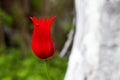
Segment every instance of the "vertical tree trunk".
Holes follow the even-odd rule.
[[[65,78],[65,80],[85,80],[88,75],[92,74],[93,70],[95,70],[97,68],[98,64],[98,59],[99,43],[99,35],[98,31],[99,27],[100,10],[101,4],[102,2],[99,0],[75,0],[76,17],[76,30],[74,39],[73,44],[73,46],[69,60],[67,72]]]
[[[120,0],[75,0],[76,14],[76,31],[74,39],[72,51],[70,56],[69,59],[68,67],[67,72],[65,78],[65,80],[120,80],[120,37]]]
[[[120,0],[106,0],[103,6],[102,7],[100,22],[101,23],[100,32],[101,38],[100,42],[99,55],[100,62],[99,63],[99,68],[97,70],[95,74],[93,74],[93,79],[91,80],[120,80]]]

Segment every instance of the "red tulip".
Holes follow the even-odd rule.
[[[32,36],[32,49],[36,56],[37,56],[42,59],[46,59],[53,56],[55,51],[55,49],[51,36],[50,31],[53,20],[54,22],[55,16],[53,16],[47,21],[45,17],[42,21],[42,19],[36,19],[35,17],[31,17],[31,19],[34,24],[34,28]]]

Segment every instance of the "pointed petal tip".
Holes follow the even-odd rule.
[[[56,17],[57,16],[51,16],[49,19],[50,22],[53,22]]]
[[[50,17],[54,19],[57,17],[55,16]]]
[[[30,16],[30,20],[31,19],[34,17]]]
[[[46,20],[48,18],[44,17],[43,20]]]
[[[30,16],[31,21],[32,20],[37,18],[33,16]]]
[[[37,17],[31,16],[30,18],[32,22],[36,25],[38,25],[39,24],[37,19],[35,18]]]
[[[56,18],[56,16],[52,16],[55,18]]]

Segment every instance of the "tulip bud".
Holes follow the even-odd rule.
[[[42,19],[37,19],[34,17],[30,17],[34,25],[34,28],[32,36],[32,42],[31,46],[32,44],[32,49],[36,56],[37,56],[41,59],[46,59],[53,56],[55,51],[55,49],[51,35],[50,29],[51,31],[52,22],[54,21],[55,17],[56,16],[52,16],[47,22],[46,18]]]

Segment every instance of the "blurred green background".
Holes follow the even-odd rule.
[[[60,52],[63,47],[65,42],[67,38],[67,34],[68,34],[72,27],[72,21],[74,13],[74,5],[73,0],[0,0],[0,80],[47,80],[47,76],[45,66],[43,61],[37,58],[34,54],[31,49],[31,38],[33,27],[33,25],[30,19],[28,18],[31,16],[36,16],[37,18],[42,17],[42,18],[46,16],[46,17],[50,18],[49,17],[54,15],[57,17],[54,22],[53,24],[52,31],[51,29],[53,39],[56,47],[56,52],[54,57],[46,61],[47,62],[47,66],[50,79],[53,80],[63,80],[67,66],[68,59],[68,55],[64,58],[60,58],[59,55]]]

